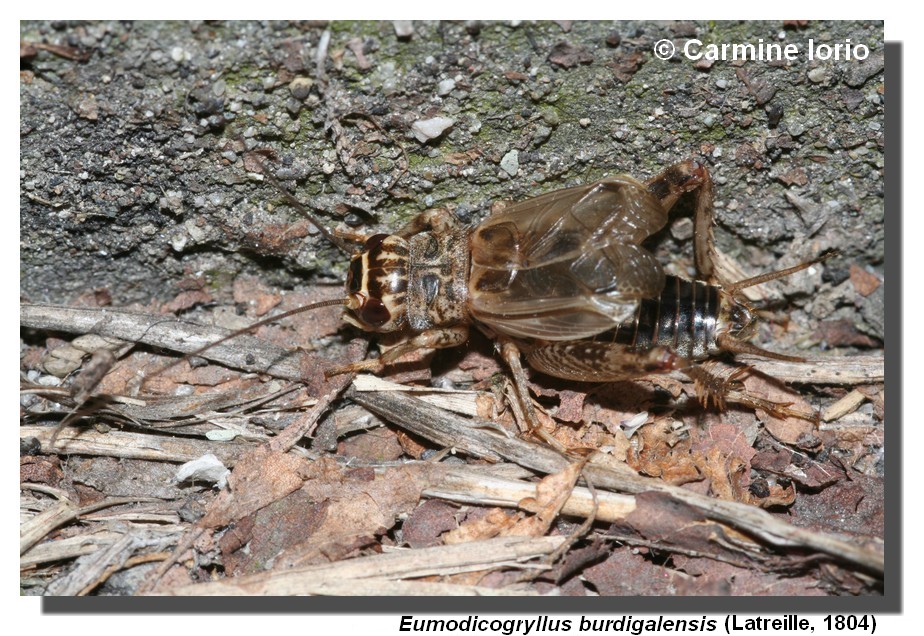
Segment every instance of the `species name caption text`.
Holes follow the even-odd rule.
[[[793,614],[773,617],[729,614],[724,617],[710,616],[683,618],[652,616],[639,617],[628,615],[616,618],[584,617],[577,619],[543,615],[531,618],[503,618],[495,616],[485,617],[474,615],[456,618],[422,618],[406,615],[400,617],[399,631],[421,633],[497,633],[506,636],[527,636],[544,632],[611,633],[639,635],[645,633],[662,632],[691,633],[724,631],[728,634],[739,634],[755,632],[795,632],[814,633],[817,625],[819,633],[838,632],[875,634],[876,620],[874,615],[834,615],[803,617]]]

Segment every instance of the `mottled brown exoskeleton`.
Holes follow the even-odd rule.
[[[409,339],[378,357],[331,370],[328,375],[367,370],[375,373],[416,349],[455,347],[465,342],[473,326],[494,338],[513,374],[515,388],[532,427],[536,421],[521,362],[521,354],[535,370],[563,379],[594,382],[623,380],[680,369],[695,378],[703,391],[702,401],[724,402],[722,383],[715,381],[697,363],[722,352],[746,352],[783,360],[802,360],[763,350],[747,342],[755,327],[754,312],[740,293],[742,289],[804,269],[816,261],[735,283],[717,280],[714,268],[712,182],[706,167],[692,160],[676,164],[646,183],[624,175],[548,193],[504,208],[473,228],[465,228],[446,210],[427,210],[395,235],[375,234],[350,262],[344,320],[368,332],[406,332]],[[699,280],[666,276],[660,263],[641,243],[666,225],[669,209],[687,192],[695,198],[695,257]]]

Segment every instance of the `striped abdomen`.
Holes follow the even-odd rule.
[[[668,275],[664,289],[659,297],[641,301],[633,319],[594,338],[625,345],[632,351],[645,352],[657,345],[668,348],[680,357],[688,359],[701,359],[715,353],[718,349],[715,343],[717,322],[720,310],[720,289],[700,281],[691,281]]]

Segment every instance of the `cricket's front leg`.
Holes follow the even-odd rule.
[[[467,342],[469,330],[467,326],[458,326],[445,328],[427,330],[390,349],[378,358],[358,362],[326,371],[325,376],[329,378],[338,374],[366,371],[376,374],[380,373],[387,366],[397,361],[403,356],[419,349],[438,349],[455,347]]]

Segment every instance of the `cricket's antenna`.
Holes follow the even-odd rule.
[[[145,377],[142,384],[150,379],[166,372],[187,359],[202,355],[210,349],[236,337],[252,332],[258,328],[295,315],[325,307],[339,305],[345,305],[347,299],[332,299],[307,305],[266,318],[225,336],[183,356],[158,369],[153,373]]]
[[[808,268],[815,264],[822,262],[836,255],[839,253],[835,250],[810,260],[786,269],[769,272],[736,282],[726,287],[725,291],[732,295],[737,294],[740,290],[770,281],[785,277]]]
[[[348,244],[328,230],[317,218],[314,214],[305,207],[297,198],[287,191],[279,181],[266,167],[262,160],[258,158],[256,160],[264,177],[285,197],[286,201],[313,224],[321,233],[330,242],[347,255],[351,255],[353,251]]]

